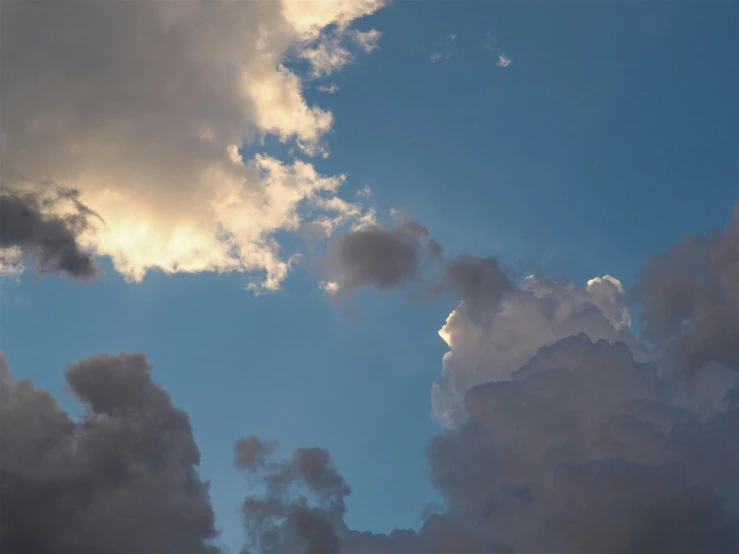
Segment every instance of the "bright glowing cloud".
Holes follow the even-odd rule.
[[[294,142],[304,156],[329,155],[323,137],[333,124],[332,114],[303,98],[303,78],[284,65],[294,56],[308,59],[314,73],[324,74],[337,69],[352,59],[352,48],[367,52],[375,47],[380,33],[351,29],[353,21],[382,7],[382,0],[340,0],[311,3],[289,0],[270,2],[98,2],[13,3],[3,7],[3,183],[19,188],[50,180],[79,192],[80,200],[104,221],[80,236],[81,243],[98,254],[110,256],[117,270],[130,280],[139,281],[151,268],[171,272],[226,271],[259,272],[259,287],[277,289],[291,263],[272,236],[278,230],[294,230],[319,219],[326,230],[363,213],[360,205],[341,201],[336,195],[344,177],[319,175],[309,162],[259,156],[242,161],[237,150],[245,143],[255,145],[271,134],[284,142]],[[316,214],[305,220],[306,207]],[[3,252],[3,260],[12,258],[13,252]]]

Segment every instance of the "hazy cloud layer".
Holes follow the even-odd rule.
[[[342,201],[336,194],[344,177],[319,175],[310,163],[296,159],[286,163],[261,155],[243,162],[236,151],[245,141],[256,146],[268,134],[295,145],[305,155],[328,154],[323,138],[332,125],[332,114],[305,101],[301,77],[285,68],[284,61],[303,57],[321,76],[336,70],[351,59],[354,51],[371,51],[380,35],[374,31],[359,32],[350,27],[353,21],[382,7],[383,0],[269,1],[132,2],[43,0],[39,1],[3,1],[1,66],[3,115],[0,143],[5,181],[13,169],[35,182],[51,180],[79,191],[81,201],[101,216],[107,226],[80,235],[81,244],[113,259],[116,269],[130,279],[140,280],[151,267],[170,272],[225,271],[264,272],[259,285],[275,289],[289,270],[289,254],[283,254],[272,236],[279,230],[295,230],[305,223],[306,208],[311,208],[312,218],[326,228],[359,216],[362,207]]]
[[[87,279],[98,274],[98,267],[91,253],[81,247],[78,240],[80,235],[90,227],[95,215],[79,201],[77,191],[45,187],[37,193],[16,193],[0,185],[0,273],[14,274],[23,270],[25,258],[32,258],[37,273],[66,274],[74,278]]]
[[[47,391],[35,388],[29,380],[13,381],[5,357],[0,353],[0,551],[7,554],[78,554],[88,552],[118,554],[179,552],[185,554],[216,553],[217,549],[207,546],[207,541],[216,536],[207,485],[201,482],[195,471],[200,455],[192,434],[187,414],[173,406],[167,393],[153,381],[145,357],[139,354],[101,355],[91,357],[69,366],[65,377],[71,390],[87,409],[84,420],[76,422],[60,409]]]

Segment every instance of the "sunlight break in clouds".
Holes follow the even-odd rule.
[[[302,77],[284,66],[289,59],[302,58],[310,62],[312,75],[326,75],[352,60],[352,50],[374,50],[380,33],[351,29],[352,22],[381,8],[383,0],[174,2],[58,2],[16,2],[3,4],[2,33],[3,102],[2,185],[28,193],[45,181],[79,191],[79,200],[103,220],[78,238],[83,246],[111,258],[117,270],[130,280],[140,281],[151,268],[171,272],[227,271],[264,272],[258,288],[275,289],[286,276],[291,262],[272,236],[278,230],[295,230],[316,219],[327,232],[341,223],[362,216],[362,207],[336,197],[344,177],[320,175],[308,161],[278,160],[262,154],[242,162],[238,150],[242,144],[257,145],[268,135],[296,144],[302,156],[329,155],[323,138],[333,124],[332,113],[305,102]],[[316,215],[306,221],[306,208]]]

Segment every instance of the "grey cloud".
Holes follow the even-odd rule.
[[[470,310],[477,317],[484,317],[494,312],[496,307],[505,293],[513,289],[508,272],[495,257],[484,258],[468,255],[463,255],[446,263],[444,281],[446,288],[456,294],[462,303],[468,306]]]
[[[667,351],[667,357],[682,370],[694,372],[713,363],[739,370],[739,202],[733,208],[731,220],[726,228],[712,231],[705,236],[689,235],[665,253],[650,257],[633,290],[633,298],[642,308],[641,325],[645,336]]]
[[[735,218],[727,230],[715,232],[705,239],[684,241],[667,254],[651,261],[640,278],[638,299],[643,303],[647,334],[658,348],[649,350],[632,334],[624,289],[611,276],[592,280],[586,287],[531,276],[516,288],[507,288],[504,271],[495,262],[466,258],[456,267],[446,263],[445,286],[455,285],[462,301],[441,332],[449,340],[453,356],[445,357],[446,381],[456,386],[465,416],[450,429],[431,440],[427,452],[433,483],[445,499],[446,509],[427,517],[419,530],[397,530],[390,534],[359,533],[346,527],[341,509],[321,519],[321,530],[329,523],[345,554],[446,554],[453,553],[646,554],[665,552],[684,554],[726,554],[739,550],[739,388],[731,378],[725,330],[716,324],[715,313],[732,314],[736,306]],[[693,359],[685,352],[698,343],[706,366],[696,376],[676,369]],[[469,316],[472,308],[493,314],[482,322]],[[298,545],[284,546],[268,552],[300,552]],[[288,536],[287,528],[278,526],[277,535]]]
[[[325,450],[299,450],[290,462],[273,462],[262,478],[269,490],[262,499],[249,498],[244,506],[245,523],[264,553],[320,552],[351,554],[547,553],[556,554],[650,554],[657,552],[730,554],[739,546],[739,438],[736,406],[704,419],[675,403],[668,388],[651,364],[636,362],[625,344],[596,341],[579,334],[544,348],[510,380],[476,386],[467,395],[468,420],[458,428],[433,438],[427,450],[434,485],[445,497],[447,510],[428,516],[419,531],[397,530],[390,534],[361,533],[348,528],[344,521],[344,499],[349,490],[329,463]],[[301,468],[300,459],[310,460],[310,471]],[[301,486],[313,494],[312,500],[300,493]]]
[[[495,311],[495,317],[481,325],[464,319],[465,311],[455,311],[448,326],[464,321],[452,338],[484,352],[455,350],[460,376],[480,373],[482,379],[460,387],[465,417],[431,440],[426,451],[433,483],[445,500],[442,511],[426,516],[419,530],[399,529],[387,534],[354,531],[345,524],[346,500],[351,490],[323,448],[299,448],[286,460],[276,459],[277,444],[249,436],[234,445],[235,463],[256,492],[245,498],[242,508],[247,554],[524,554],[543,551],[549,554],[729,554],[739,550],[739,406],[725,373],[715,371],[719,358],[709,348],[714,364],[697,373],[704,381],[687,391],[689,373],[669,369],[684,362],[672,346],[693,328],[672,323],[673,313],[661,320],[670,296],[644,308],[659,325],[649,331],[667,347],[644,356],[630,330],[621,285],[613,278],[593,279],[586,288],[533,276],[516,289],[503,291],[496,305],[487,301],[501,286],[497,263],[461,259],[471,265],[450,276],[464,302]],[[142,354],[91,357],[67,368],[67,383],[89,410],[83,422],[76,423],[60,410],[51,396],[26,381],[13,382],[4,359],[0,358],[0,452],[0,497],[14,509],[4,511],[0,529],[0,549],[11,554],[44,552],[215,553],[208,545],[215,533],[206,487],[194,473],[199,457],[186,414],[173,406],[167,393],[151,380],[151,369]],[[732,300],[730,230],[696,250],[713,262],[702,281],[692,274],[676,287],[720,310]],[[710,410],[697,410],[684,396],[709,397]],[[527,355],[531,342],[544,336],[546,345]],[[423,231],[405,231],[424,240]]]
[[[219,550],[207,544],[216,534],[207,485],[199,479],[195,470],[199,460],[199,452],[194,441],[187,414],[173,406],[167,393],[153,381],[145,357],[139,354],[98,355],[68,366],[66,376],[70,389],[88,409],[82,421],[76,422],[61,410],[48,392],[37,388],[28,380],[13,381],[4,358],[0,353],[0,498],[2,517],[0,524],[0,551],[9,554],[69,553],[152,554],[175,552],[186,554],[215,554]]]
[[[301,552],[305,554],[338,554],[343,551],[338,532],[346,509],[344,501],[350,490],[332,464],[328,452],[318,448],[297,449],[290,460],[285,462],[266,462],[264,457],[274,450],[274,444],[265,443],[254,437],[249,437],[238,442],[235,449],[237,467],[247,470],[247,476],[253,478],[254,471],[258,472],[259,482],[267,487],[263,496],[248,496],[241,507],[247,538],[247,547],[243,552],[269,554]],[[245,458],[244,451],[249,453]]]
[[[91,253],[82,248],[78,241],[79,235],[90,227],[90,220],[95,215],[80,202],[76,191],[65,189],[56,189],[52,195],[41,196],[32,192],[14,192],[2,187],[0,191],[0,253],[18,249],[22,256],[33,259],[37,273],[66,274],[74,278],[87,279],[98,274],[99,269]],[[53,212],[54,207],[63,204],[70,205],[74,211],[70,214],[62,215]]]
[[[330,242],[326,262],[326,268],[330,281],[336,284],[339,290],[350,294],[362,288],[373,288],[380,291],[400,288],[419,282],[433,295],[445,293],[455,294],[460,300],[481,308],[494,306],[511,286],[507,270],[493,257],[482,258],[469,255],[462,255],[444,262],[442,245],[430,237],[426,227],[412,220],[407,220],[390,229],[375,225],[352,230],[338,236]],[[424,270],[429,270],[429,275],[424,275]]]
[[[435,256],[439,248],[437,243],[430,241],[427,229],[417,222],[407,221],[387,230],[378,226],[368,226],[339,235],[329,243],[326,265],[331,281],[337,284],[340,291],[352,293],[363,287],[368,287],[383,290],[399,288],[419,278],[424,261],[424,248],[429,247],[429,255]]]

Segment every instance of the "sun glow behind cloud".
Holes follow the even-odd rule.
[[[335,72],[352,58],[354,50],[368,52],[376,48],[379,32],[352,30],[352,22],[381,8],[382,0],[329,0],[318,3],[285,0],[274,2],[63,2],[42,6],[49,17],[39,19],[40,4],[28,2],[3,6],[3,132],[14,140],[3,142],[3,186],[28,191],[47,181],[78,190],[81,201],[102,219],[80,237],[81,243],[101,255],[110,256],[117,271],[137,282],[152,268],[170,272],[237,271],[255,274],[257,288],[277,289],[289,270],[291,254],[283,254],[273,236],[279,230],[293,231],[317,221],[326,232],[365,213],[360,203],[342,201],[337,195],[344,177],[319,175],[308,160],[278,160],[264,155],[242,161],[237,151],[242,144],[258,144],[267,134],[297,146],[297,155],[309,157],[330,153],[324,137],[334,124],[331,112],[308,103],[303,95],[304,77],[286,68],[285,63],[294,56],[308,60],[313,74]],[[334,49],[345,57],[309,55]],[[79,94],[81,90],[95,91],[95,95]]]

